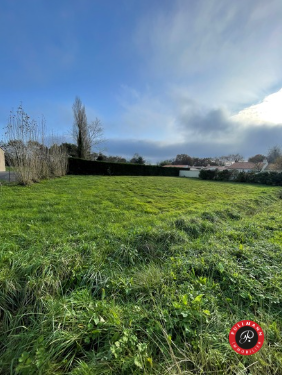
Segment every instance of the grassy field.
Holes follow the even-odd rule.
[[[28,375],[173,374],[282,374],[282,344],[281,339],[282,317],[282,201],[279,197],[280,188],[163,177],[68,176],[60,179],[46,181],[27,187],[3,185],[0,189],[0,373]],[[263,348],[253,356],[240,356],[231,349],[228,340],[229,330],[237,322],[246,319],[254,320],[263,328],[265,336]]]

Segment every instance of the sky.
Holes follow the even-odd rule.
[[[0,139],[4,137],[10,111],[16,109],[20,103],[31,118],[38,119],[44,114],[46,122],[46,132],[63,141],[72,142],[73,115],[71,106],[78,95],[85,106],[89,121],[99,118],[103,126],[105,142],[101,149],[104,153],[131,158],[136,152],[152,163],[171,158],[182,153],[197,157],[212,157],[240,153],[246,158],[259,153],[264,154],[274,145],[282,146],[282,0],[277,0],[173,0],[0,0]]]

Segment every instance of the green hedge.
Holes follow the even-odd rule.
[[[180,168],[170,167],[162,167],[156,166],[135,164],[125,163],[115,163],[99,161],[91,161],[82,159],[74,158],[69,158],[68,174],[83,175],[118,175],[141,176],[179,176],[179,172]]]
[[[226,170],[222,171],[216,170],[201,170],[199,176],[200,179],[206,180],[229,181],[263,184],[277,186],[282,186],[282,172],[262,172],[258,173],[252,172],[239,172],[235,170],[233,171]]]

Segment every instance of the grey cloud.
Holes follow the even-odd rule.
[[[275,146],[273,145],[278,145],[282,146],[282,124],[277,125],[272,126],[268,125],[264,125],[248,127],[245,131],[242,132],[242,136],[240,148],[244,150],[244,154],[253,154],[257,151],[259,153],[266,154],[270,147]],[[250,152],[249,150],[255,150]]]
[[[233,129],[234,133],[224,141],[220,141],[209,139],[195,142],[190,138],[180,143],[164,144],[162,142],[147,140],[123,139],[109,139],[107,143],[107,152],[112,155],[120,155],[129,158],[136,152],[140,154],[146,159],[155,162],[166,159],[172,158],[181,153],[185,153],[191,156],[204,157],[220,156],[232,153],[240,153],[246,158],[259,153],[266,154],[271,146],[278,144],[282,146],[282,123],[281,125],[271,126],[268,125],[254,126],[247,128],[242,128],[236,132],[236,125]],[[234,141],[235,136],[239,141]]]
[[[234,128],[235,124],[228,119],[227,113],[221,109],[214,109],[205,114],[197,113],[193,113],[187,112],[182,114],[179,119],[180,124],[179,126],[180,130],[182,130],[184,134],[188,132],[192,132],[195,134],[210,136],[218,135],[224,133],[228,133]]]
[[[155,162],[167,159],[173,158],[178,154],[185,153],[194,156],[202,157],[218,155],[239,152],[237,145],[231,146],[223,143],[215,145],[210,142],[197,142],[193,143],[188,141],[181,143],[175,143],[167,145],[163,145],[161,142],[144,140],[140,141],[131,139],[121,139],[119,140],[108,140],[107,149],[108,154],[113,155],[120,155],[128,159],[132,157],[135,152],[136,152],[143,156],[146,160],[150,160],[151,162]]]

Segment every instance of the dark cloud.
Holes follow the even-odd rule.
[[[265,125],[245,127],[237,128],[238,124],[234,123],[232,129],[229,122],[229,133],[224,140],[219,140],[215,137],[212,139],[211,137],[203,138],[197,142],[190,138],[186,140],[184,136],[182,143],[178,142],[170,144],[165,144],[161,142],[148,140],[124,139],[109,139],[107,143],[107,153],[113,155],[120,155],[127,158],[131,158],[136,152],[152,162],[156,162],[161,160],[173,158],[178,154],[185,153],[191,156],[204,157],[227,155],[231,153],[240,153],[246,158],[259,153],[266,154],[273,145],[282,145],[282,125]],[[206,127],[207,121],[203,126],[200,122],[199,126],[202,128]],[[217,128],[221,129],[221,125]]]
[[[107,145],[107,153],[111,155],[120,155],[128,159],[132,157],[134,153],[138,153],[143,156],[146,160],[150,160],[152,162],[173,158],[178,154],[186,153],[192,156],[205,157],[238,152],[238,148],[235,144],[232,148],[229,144],[214,144],[211,142],[197,142],[193,143],[188,141],[183,143],[163,144],[161,142],[144,140],[140,141],[131,139],[120,139],[118,140],[108,140]]]
[[[221,109],[212,110],[205,114],[187,112],[181,115],[179,119],[180,128],[184,133],[193,131],[193,133],[203,135],[211,135],[215,136],[222,132],[226,133],[231,131],[234,127],[234,123],[228,119],[227,113]]]
[[[265,154],[271,146],[278,145],[282,146],[282,124],[277,125],[259,125],[249,127],[245,129],[242,133],[242,137],[241,141],[240,146],[242,153],[249,155],[249,154],[253,155],[255,152]]]

